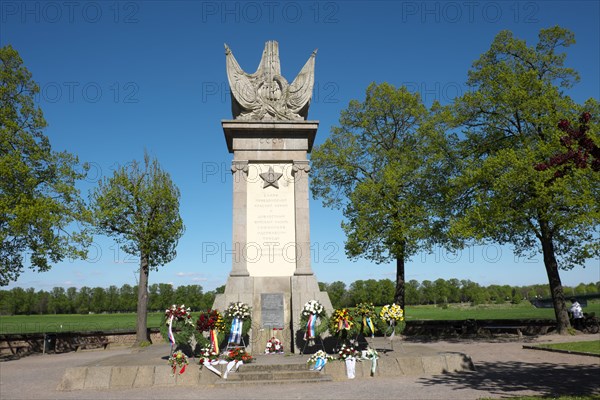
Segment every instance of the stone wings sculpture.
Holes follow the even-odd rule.
[[[312,54],[298,75],[291,84],[281,75],[278,42],[269,40],[265,45],[261,61],[256,72],[250,75],[242,70],[229,47],[225,44],[227,74],[232,96],[232,111],[234,119],[257,121],[290,120],[306,120],[312,94],[314,82],[314,72],[316,49]]]

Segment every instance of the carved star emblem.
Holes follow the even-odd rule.
[[[273,168],[269,166],[269,170],[266,172],[259,174],[262,179],[264,180],[264,184],[263,189],[272,186],[278,189],[279,188],[278,181],[281,177],[283,173],[278,173],[274,172]]]

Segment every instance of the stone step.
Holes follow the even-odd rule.
[[[316,371],[304,370],[306,371],[268,371],[246,372],[242,372],[240,371],[228,374],[228,380],[235,381],[241,380],[244,381],[281,381],[303,379],[319,379],[323,374]]]
[[[263,371],[267,372],[272,371],[309,371],[309,365],[305,363],[303,364],[257,364],[251,363],[242,365],[239,370],[241,372],[256,372]]]
[[[220,380],[215,383],[215,386],[228,385],[265,385],[282,384],[305,383],[314,383],[329,382],[333,381],[332,376],[322,374],[317,378],[308,379],[310,378],[300,379],[274,380],[231,380],[229,375],[228,380]]]

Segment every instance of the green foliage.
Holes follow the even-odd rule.
[[[167,172],[163,171],[156,159],[152,159],[145,153],[143,166],[135,161],[116,170],[112,177],[101,180],[91,196],[94,223],[98,231],[114,237],[124,251],[140,258],[137,310],[138,314],[137,343],[146,339],[146,320],[148,301],[148,281],[149,271],[172,261],[176,255],[176,246],[184,231],[184,225],[179,213],[179,205],[180,193]]]
[[[345,220],[342,225],[347,237],[345,248],[347,255],[352,258],[363,257],[381,263],[396,259],[398,268],[396,298],[403,303],[404,262],[417,252],[430,247],[443,231],[443,225],[433,212],[439,208],[436,202],[442,200],[440,186],[444,180],[440,172],[447,165],[443,156],[447,147],[446,137],[436,127],[437,112],[431,113],[422,103],[419,95],[410,93],[404,86],[398,89],[386,83],[378,85],[374,83],[367,88],[364,102],[352,100],[347,109],[341,112],[339,127],[333,127],[330,137],[312,151],[312,193],[315,198],[321,198],[325,206],[343,209]]]
[[[95,224],[99,232],[113,236],[125,252],[142,258],[146,256],[149,269],[154,269],[175,259],[177,242],[184,232],[184,225],[179,213],[179,205],[180,193],[167,172],[163,171],[156,159],[152,159],[145,153],[143,165],[135,161],[116,170],[112,177],[102,180],[92,194],[92,206]]]
[[[75,182],[85,177],[87,166],[80,166],[77,157],[66,152],[53,152],[49,139],[43,133],[46,123],[41,108],[34,106],[34,96],[39,92],[39,88],[32,78],[17,51],[9,45],[0,49],[0,177],[0,236],[2,240],[0,247],[0,287],[19,278],[29,258],[29,267],[38,271],[48,271],[52,265],[68,257],[84,258],[91,238],[84,226],[79,229],[73,229],[75,222],[85,222],[90,218]]]
[[[597,239],[600,225],[600,174],[589,168],[574,168],[559,179],[553,179],[555,173],[552,169],[538,170],[534,167],[564,150],[560,139],[564,134],[557,126],[561,119],[575,120],[583,110],[590,112],[593,116],[588,133],[595,143],[599,143],[598,122],[600,107],[596,100],[590,99],[583,105],[577,105],[563,92],[580,79],[575,71],[564,66],[566,55],[562,50],[575,43],[574,36],[570,31],[559,27],[540,30],[537,46],[528,46],[523,40],[515,39],[510,31],[499,32],[488,51],[473,63],[467,83],[472,89],[456,101],[452,108],[455,126],[463,128],[465,137],[460,146],[463,161],[459,164],[461,173],[452,179],[448,207],[452,216],[450,232],[457,244],[461,239],[511,244],[516,255],[521,257],[542,252],[555,307],[560,333],[566,329],[568,321],[558,270],[583,265],[586,259],[600,257],[600,243]]]

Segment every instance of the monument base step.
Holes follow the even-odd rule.
[[[227,381],[206,368],[200,369],[196,359],[191,359],[184,374],[174,374],[166,363],[169,345],[154,345],[141,351],[129,354],[108,357],[94,361],[86,366],[67,368],[56,390],[115,389],[182,386],[187,387],[199,387],[247,384],[324,383],[332,381],[347,381],[345,363],[338,361],[329,361],[321,372],[311,371],[307,363],[308,355],[257,355],[253,363],[242,365],[237,372],[229,372]],[[365,360],[356,362],[355,370],[356,379],[375,379],[379,377],[423,376],[474,370],[474,366],[469,356],[464,354],[440,352],[420,346],[406,345],[400,350],[380,355],[376,372],[371,377],[371,361]],[[216,367],[223,375],[226,366],[222,364]]]
[[[257,380],[253,381],[239,380],[222,380],[214,384],[218,387],[233,385],[262,385],[285,384],[314,383],[332,382],[333,380],[330,376],[326,375],[322,375],[322,377],[317,379],[298,379],[276,380]]]

